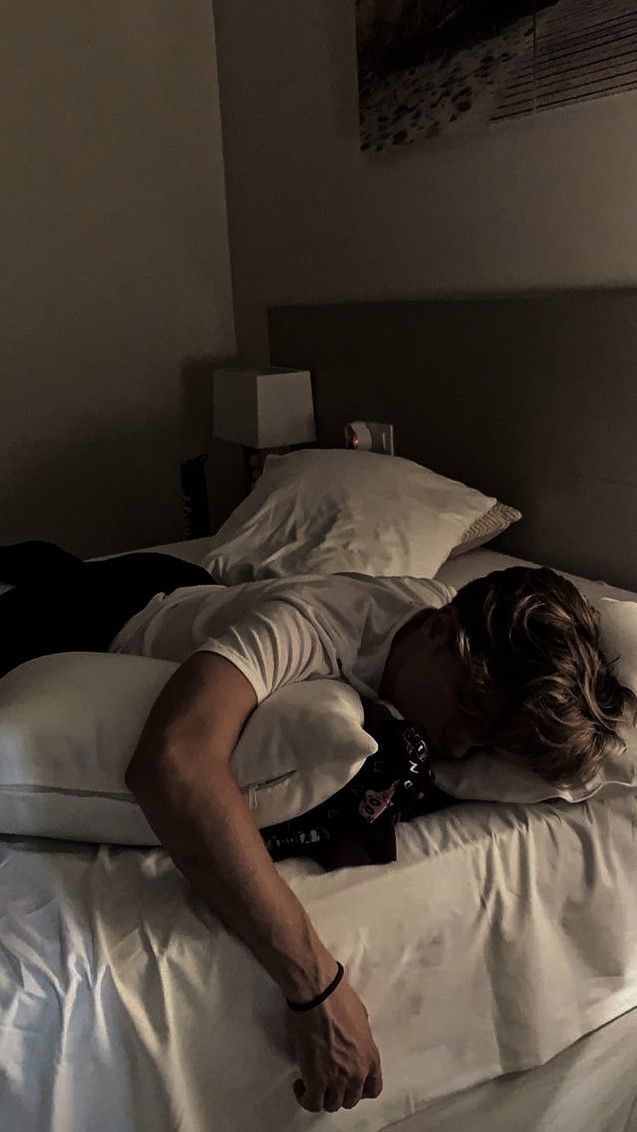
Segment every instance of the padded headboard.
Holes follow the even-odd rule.
[[[493,545],[503,551],[637,591],[637,288],[484,297],[277,307],[268,312],[272,363],[309,368],[312,373],[320,445],[342,447],[344,422],[358,418],[395,423],[396,454],[418,461],[440,473],[461,480],[520,509],[525,517]]]

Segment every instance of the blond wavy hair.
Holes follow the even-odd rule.
[[[513,567],[475,580],[460,589],[451,604],[458,612],[452,645],[467,671],[470,692],[464,708],[485,723],[495,748],[521,758],[551,784],[574,787],[586,785],[595,777],[609,753],[621,753],[626,748],[619,730],[620,724],[637,722],[637,696],[619,682],[611,669],[616,658],[605,658],[599,646],[599,615],[571,582],[548,568]]]

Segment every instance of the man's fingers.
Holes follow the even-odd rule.
[[[380,1069],[378,1069],[369,1074],[364,1086],[362,1094],[362,1098],[375,1098],[379,1096],[382,1091],[383,1086],[382,1073]]]
[[[323,1107],[326,1112],[335,1112],[339,1110],[343,1103],[343,1089],[331,1088],[327,1088],[325,1093]]]
[[[382,1076],[379,1070],[369,1075],[364,1084],[359,1081],[352,1083],[345,1091],[336,1087],[328,1087],[324,1092],[321,1088],[307,1089],[302,1079],[297,1079],[294,1083],[294,1091],[298,1102],[307,1112],[337,1112],[340,1108],[353,1109],[362,1099],[379,1097],[383,1087]]]
[[[357,1086],[353,1086],[347,1089],[342,1100],[342,1107],[346,1109],[351,1109],[356,1106],[364,1096],[364,1087],[362,1083]]]
[[[318,1112],[322,1111],[323,1105],[323,1091],[319,1096],[316,1091],[313,1093],[306,1089],[305,1083],[300,1078],[295,1081],[293,1086],[296,1098],[300,1106],[310,1112]]]

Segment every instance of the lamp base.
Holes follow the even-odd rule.
[[[261,449],[256,449],[244,446],[243,450],[244,454],[244,464],[246,480],[246,489],[247,493],[251,492],[255,486],[263,472],[265,461],[268,456],[272,454],[282,456],[305,446],[286,446]]]
[[[196,457],[188,459],[182,462],[180,467],[182,496],[184,510],[186,535],[188,539],[195,539],[208,536],[212,533],[207,486],[206,467],[209,458],[209,454],[202,454]]]

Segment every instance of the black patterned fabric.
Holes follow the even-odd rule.
[[[456,800],[435,787],[429,765],[429,754],[423,738],[404,722],[390,720],[371,731],[379,744],[378,752],[368,758],[353,779],[333,797],[296,819],[261,829],[261,834],[272,859],[277,861],[293,856],[310,856],[328,871],[344,867],[387,863],[397,859],[395,822],[409,820],[451,805]]]

